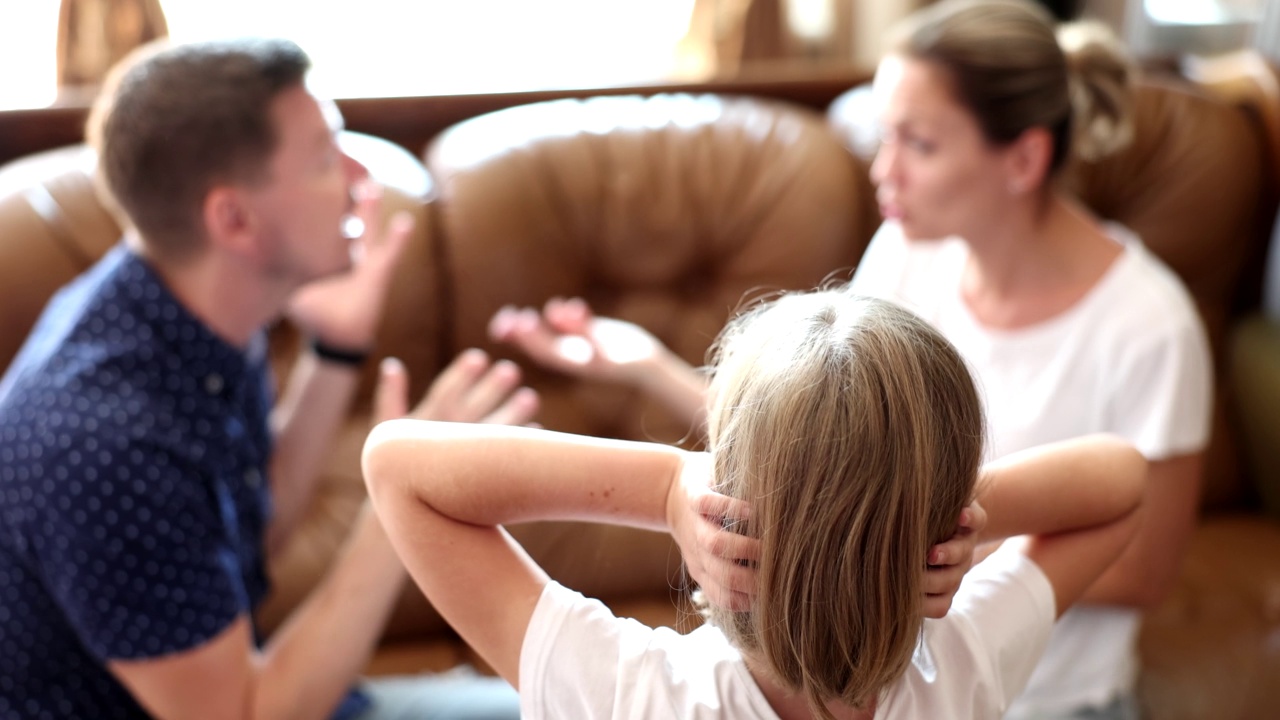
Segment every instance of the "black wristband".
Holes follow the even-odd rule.
[[[362,367],[372,352],[369,350],[351,350],[328,345],[318,338],[312,338],[310,342],[310,350],[322,361],[355,368]]]

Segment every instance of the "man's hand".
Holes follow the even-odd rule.
[[[754,564],[759,560],[759,541],[735,532],[731,528],[747,519],[749,511],[748,503],[712,491],[708,486],[711,475],[711,456],[706,453],[686,453],[680,476],[672,485],[667,502],[667,516],[672,535],[680,548],[689,573],[712,605],[740,612],[750,609],[755,580]]]
[[[931,548],[928,555],[924,584],[925,595],[924,617],[937,619],[945,617],[964,576],[973,565],[978,536],[986,525],[987,513],[975,499],[971,504],[961,511],[958,526],[951,538]]]
[[[404,367],[397,359],[389,358],[383,361],[374,409],[376,422],[407,416],[418,419],[461,422],[474,422],[519,425],[528,423],[538,410],[538,396],[531,388],[519,386],[520,372],[515,365],[507,361],[492,363],[482,351],[472,349],[460,354],[434,381],[423,399],[410,411],[408,407],[408,377]]]
[[[579,298],[564,299],[554,298],[547,302],[541,314],[534,308],[502,307],[489,323],[489,335],[493,340],[512,344],[543,366],[571,375],[602,380],[638,383],[647,365],[652,365],[664,348],[648,331],[633,323],[595,316],[588,305]]]
[[[407,213],[399,213],[391,218],[388,228],[383,228],[381,208],[381,189],[371,181],[356,186],[357,201],[355,215],[363,224],[363,232],[353,245],[354,264],[351,270],[336,276],[315,281],[299,289],[290,301],[287,315],[306,333],[334,347],[356,351],[372,347],[396,261],[406,247],[413,227],[413,220]]]

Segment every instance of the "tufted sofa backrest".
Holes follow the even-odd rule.
[[[29,156],[0,168],[0,292],[3,298],[0,314],[0,367],[6,367],[20,347],[50,295],[92,264],[120,237],[120,227],[95,196],[92,179],[97,156],[85,146],[72,146]]]
[[[600,313],[640,323],[688,361],[701,365],[708,346],[732,312],[745,298],[784,288],[810,288],[834,272],[846,277],[866,245],[859,197],[865,195],[866,178],[817,113],[795,106],[755,99],[718,96],[662,95],[563,100],[516,107],[466,121],[445,132],[429,147],[425,163],[440,187],[436,208],[439,233],[453,282],[453,346],[490,346],[484,334],[488,318],[504,303],[538,306],[553,296],[583,296]],[[572,381],[530,368],[529,375],[544,397],[541,421],[551,428],[626,438],[680,441],[690,430],[644,398],[615,387]]]

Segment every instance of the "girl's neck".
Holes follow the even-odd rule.
[[[1039,323],[1068,310],[1078,302],[1095,286],[1122,251],[1121,246],[1106,235],[1090,215],[1073,201],[1053,192],[1045,201],[1013,210],[985,231],[965,238],[970,253],[961,281],[961,298],[971,313],[982,325],[997,329],[1015,329]]]

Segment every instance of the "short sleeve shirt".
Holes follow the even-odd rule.
[[[551,718],[642,720],[650,718],[687,718],[691,720],[777,720],[777,715],[754,679],[741,654],[717,627],[705,625],[687,635],[614,616],[603,604],[550,581],[544,589],[526,631],[520,658],[521,709],[524,720]],[[996,720],[1024,685],[1048,640],[1055,614],[1053,590],[1043,572],[1010,542],[968,573],[946,618],[925,621],[921,638],[907,671],[881,696],[876,713],[877,720]]]
[[[851,292],[894,300],[917,312],[955,345],[972,369],[983,397],[990,428],[989,456],[994,459],[1033,446],[1097,432],[1114,433],[1129,440],[1151,461],[1202,451],[1208,441],[1212,402],[1212,367],[1206,334],[1190,295],[1175,274],[1144,247],[1140,239],[1122,226],[1110,225],[1106,230],[1122,249],[1119,257],[1081,299],[1061,314],[1022,329],[1004,330],[985,327],[971,314],[962,299],[961,286],[970,253],[964,240],[907,241],[896,223],[889,222],[875,235],[854,277]]]
[[[257,337],[246,350],[224,342],[180,304],[142,258],[120,245],[54,298],[0,384],[0,717],[49,718],[141,718],[147,715],[105,668],[106,661],[151,658],[190,649],[216,636],[239,616],[249,614],[267,592],[262,536],[271,511],[265,471],[271,448],[267,420],[271,398],[264,337]]]

